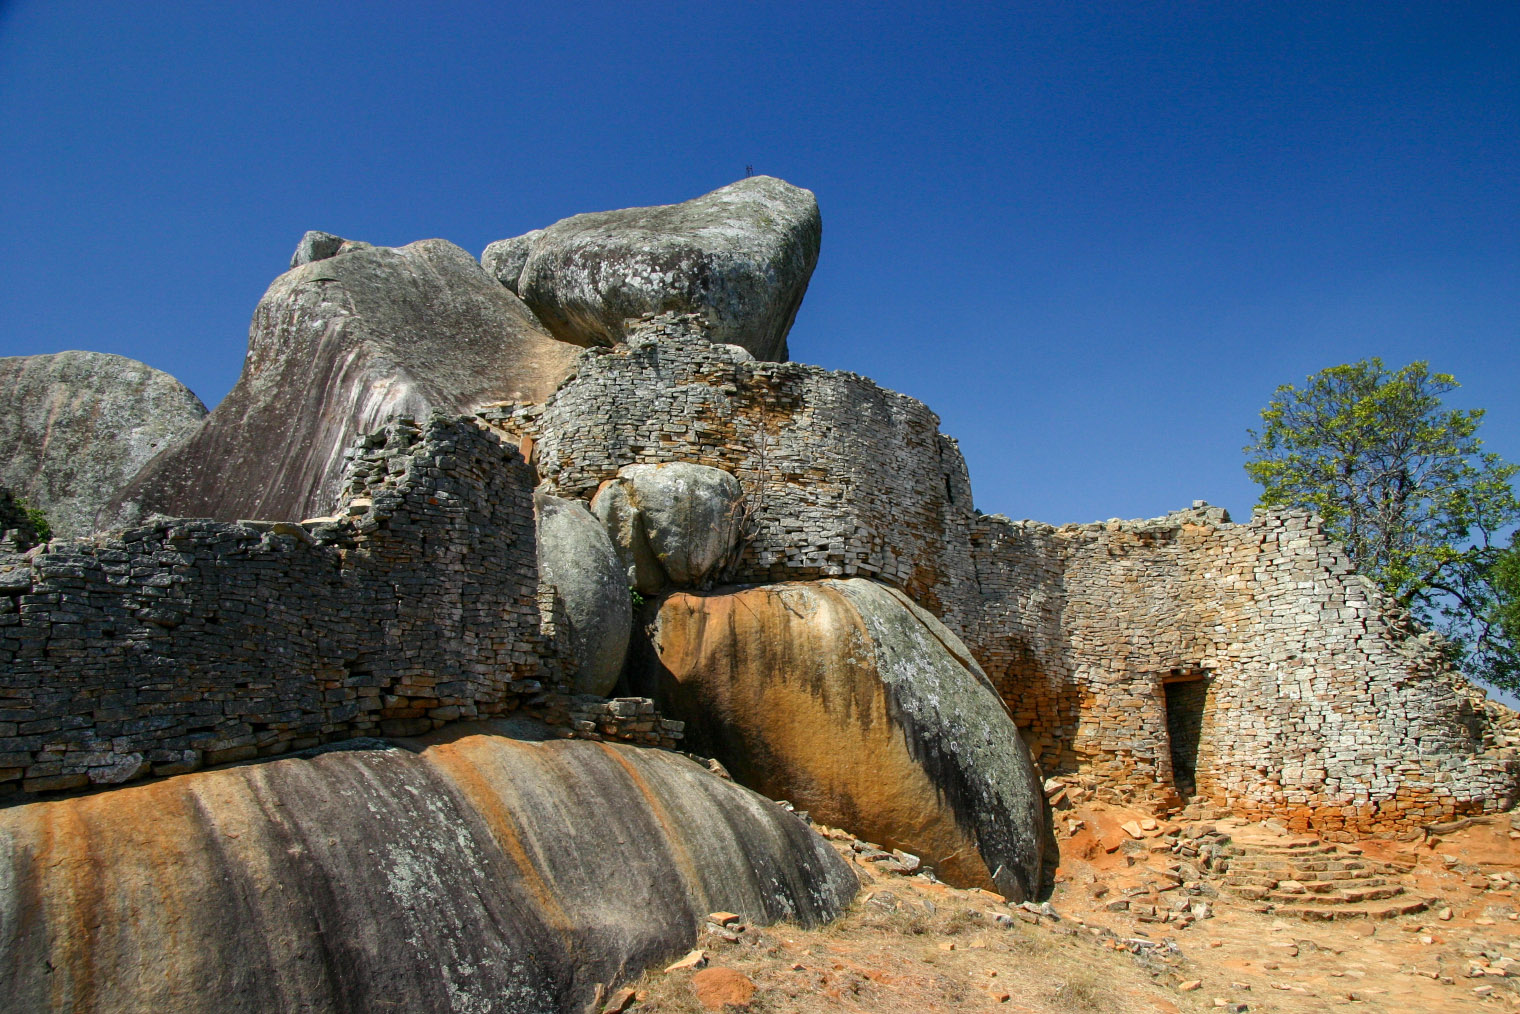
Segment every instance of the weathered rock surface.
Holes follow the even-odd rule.
[[[632,621],[632,603],[625,571],[605,530],[583,503],[542,494],[534,496],[538,528],[537,542],[540,577],[545,590],[554,596],[556,621],[563,617],[577,665],[573,681],[575,692],[606,697],[618,679],[625,658]]]
[[[129,358],[96,352],[70,351],[47,355],[0,358],[0,482],[28,504],[44,510],[56,536],[82,536],[92,531],[97,511],[155,455],[184,440],[199,426],[207,411],[198,398],[172,376]]]
[[[543,233],[544,229],[535,229],[523,235],[493,242],[482,253],[481,262],[484,269],[514,293],[519,295],[518,282],[535,243]]]
[[[337,254],[345,242],[344,238],[327,232],[311,230],[304,234],[291,258],[290,267],[294,268],[315,261],[327,259]]]
[[[568,372],[578,349],[552,338],[518,299],[492,280],[466,252],[442,240],[423,240],[397,249],[346,243],[343,252],[293,268],[275,280],[255,311],[244,370],[237,384],[190,441],[158,459],[109,505],[103,519],[124,526],[153,511],[188,518],[297,520],[324,514],[334,507],[346,446],[395,417],[425,418],[434,410],[456,415],[495,401],[541,401]]]
[[[682,586],[699,586],[709,582],[736,550],[744,522],[743,505],[744,493],[736,477],[722,469],[686,462],[630,465],[619,470],[618,477],[601,485],[591,507],[607,530],[626,569],[630,584],[643,594],[657,594],[667,581]]]
[[[820,821],[844,827],[864,838],[919,855],[950,883],[993,887],[1016,901],[1032,896],[1039,887],[1044,829],[1043,802],[1028,751],[998,696],[960,641],[940,623],[896,590],[861,579],[779,584],[708,595],[675,592],[662,603],[651,633],[657,691],[665,715],[685,720],[688,745],[719,758],[737,780],[770,797],[788,799]]]
[[[672,323],[657,340],[644,341],[645,326],[636,329],[629,344],[584,356],[571,378],[541,407],[515,413],[506,425],[522,428],[535,440],[534,459],[549,493],[587,499],[626,466],[685,460],[718,467],[740,478],[747,500],[743,555],[727,581],[765,583],[826,577],[867,576],[901,588],[960,634],[979,607],[969,545],[974,502],[968,472],[956,442],[938,432],[939,417],[917,400],[881,388],[862,376],[796,363],[758,363],[733,345],[714,344]]]
[[[786,338],[818,258],[822,224],[813,193],[768,176],[755,175],[681,204],[576,215],[534,233],[490,244],[481,259],[494,276],[523,299],[558,338],[584,345],[612,345],[622,340],[626,320],[667,311],[697,312],[710,321],[713,341],[743,346],[761,360],[787,360]]]
[[[415,753],[382,745],[188,775],[153,784],[0,811],[0,969],[5,979],[5,1010],[232,1014],[275,1011],[554,1012],[585,1009],[598,983],[612,983],[689,949],[707,912],[723,908],[759,925],[783,918],[813,924],[836,916],[856,890],[856,878],[826,843],[785,810],[668,752],[572,741],[531,742],[480,733],[456,736]]]

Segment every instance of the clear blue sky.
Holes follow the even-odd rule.
[[[816,191],[824,216],[823,258],[790,339],[794,358],[861,373],[928,402],[963,445],[981,509],[1056,522],[1155,515],[1202,497],[1246,516],[1256,491],[1242,471],[1241,445],[1275,386],[1333,364],[1378,354],[1393,366],[1423,357],[1464,383],[1456,404],[1486,407],[1489,447],[1520,460],[1520,4],[1493,3],[591,4],[282,3],[0,3],[0,355],[89,348],[133,356],[176,375],[213,406],[237,379],[253,305],[309,227],[389,245],[438,235],[470,250],[581,211],[684,200],[743,176],[746,164]]]

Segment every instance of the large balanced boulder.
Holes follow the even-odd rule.
[[[669,582],[681,586],[697,586],[709,583],[737,549],[745,520],[743,490],[735,476],[721,469],[688,462],[656,463],[621,467],[616,478],[601,484],[591,507],[607,530],[627,572],[628,583],[642,594],[656,594]]]
[[[5,1010],[21,1014],[151,1011],[157,1014],[266,1014],[274,1011],[546,1014],[589,1009],[599,989],[688,950],[709,911],[730,910],[756,926],[787,918],[809,926],[835,917],[854,894],[858,881],[835,852],[794,815],[674,753],[582,741],[529,741],[482,732],[457,732],[417,753],[383,744],[198,773],[106,793],[0,809],[0,957]]]
[[[579,350],[550,336],[517,297],[490,278],[467,252],[442,240],[424,240],[397,249],[347,242],[332,252],[332,237],[306,237],[296,259],[309,258],[275,280],[255,311],[243,372],[236,385],[189,441],[159,458],[108,506],[109,520],[125,525],[150,512],[220,519],[298,520],[324,514],[333,509],[344,469],[343,451],[357,438],[398,417],[425,418],[434,411],[458,415],[498,401],[541,401],[567,375]]]
[[[16,497],[45,512],[54,535],[69,537],[88,535],[103,504],[130,481],[150,458],[186,439],[199,426],[207,411],[198,398],[174,377],[132,359],[98,352],[68,351],[55,354],[0,358],[0,484],[10,489]]]
[[[818,258],[822,225],[813,193],[768,176],[755,175],[684,203],[577,215],[526,235],[492,243],[481,258],[489,272],[525,301],[557,337],[583,345],[611,345],[623,340],[628,320],[669,311],[700,313],[711,324],[712,341],[743,346],[761,360],[783,361],[788,358],[786,339]]]
[[[823,823],[838,825],[884,846],[916,853],[950,884],[992,887],[1018,901],[1039,890],[1044,833],[1044,803],[1029,753],[997,693],[956,636],[900,592],[860,578],[769,585],[714,594],[673,593],[661,603],[651,634],[654,687],[665,715],[686,720],[686,744],[720,759],[738,781],[770,797],[788,799]]]
[[[565,623],[577,669],[572,681],[575,692],[606,697],[616,683],[624,662],[632,623],[632,603],[625,571],[605,530],[582,502],[540,494],[534,497],[537,516],[537,550],[541,585],[552,594],[556,621]]]

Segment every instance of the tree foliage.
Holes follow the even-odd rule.
[[[1323,518],[1329,533],[1343,543],[1354,565],[1428,625],[1444,632],[1469,673],[1499,686],[1520,687],[1520,671],[1512,635],[1520,633],[1520,550],[1502,547],[1498,539],[1520,519],[1520,507],[1510,481],[1520,468],[1485,450],[1477,433],[1484,411],[1444,408],[1441,397],[1459,386],[1450,374],[1431,373],[1424,361],[1390,372],[1378,358],[1328,368],[1307,378],[1303,388],[1282,385],[1262,413],[1263,429],[1250,432],[1246,470],[1262,486],[1261,505],[1311,508]]]
[[[19,538],[21,548],[25,549],[51,538],[51,528],[44,512],[14,497],[8,489],[0,487],[0,532],[14,530]]]

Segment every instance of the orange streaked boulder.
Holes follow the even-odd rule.
[[[707,912],[725,907],[760,925],[782,917],[812,924],[836,916],[856,890],[856,877],[825,841],[782,809],[670,752],[561,739],[533,742],[458,728],[417,753],[380,744],[185,775],[135,787],[0,810],[0,970],[6,1011],[151,1011],[162,1014],[292,1011],[543,1012],[583,1009],[598,988],[690,949]]]
[[[772,798],[789,800],[823,823],[839,826],[876,843],[920,855],[947,883],[991,887],[1017,901],[1038,891],[1044,831],[1042,798],[1029,753],[1003,703],[962,643],[932,616],[896,590],[862,579],[778,584],[708,594],[676,592],[661,602],[651,633],[657,689],[665,715],[685,720],[689,748],[717,756],[738,781]]]

